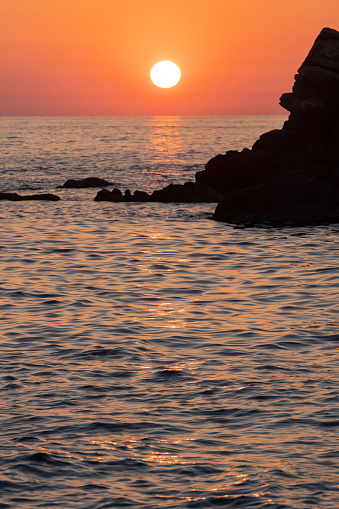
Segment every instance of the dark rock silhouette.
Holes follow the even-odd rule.
[[[8,192],[2,193],[0,191],[0,200],[19,201],[37,200],[52,201],[59,201],[60,197],[56,195],[48,193],[46,194],[20,195],[16,193],[6,193]]]
[[[95,177],[86,177],[88,178],[78,180],[72,179],[67,180],[62,186],[57,186],[60,188],[86,188],[101,187],[112,186],[113,184],[103,179]]]
[[[151,195],[143,191],[135,191],[132,195],[129,190],[126,190],[124,196],[120,190],[116,188],[111,191],[104,189],[98,192],[94,200],[96,201],[131,202],[161,202],[168,203],[173,202],[178,203],[182,202],[189,203],[217,203],[222,199],[222,195],[217,190],[205,185],[200,185],[193,182],[187,182],[183,184],[171,184],[160,190],[155,190]]]
[[[193,182],[187,182],[182,185],[178,184],[171,184],[160,190],[155,190],[152,194],[154,201],[163,202],[167,202],[206,203],[218,203],[223,196],[215,189],[210,186],[198,184]]]
[[[124,197],[119,189],[116,188],[111,191],[107,190],[108,189],[103,189],[97,193],[96,198],[95,196],[94,201],[105,201],[120,202],[124,201]]]
[[[292,93],[282,94],[279,103],[291,113],[281,130],[276,130],[263,134],[250,150],[239,152],[230,151],[223,155],[217,156],[207,163],[205,170],[196,174],[196,181],[219,189],[224,193],[224,199],[218,204],[213,219],[234,223],[319,224],[339,222],[339,32],[325,27],[316,40],[309,54],[296,75]]]
[[[231,192],[218,205],[214,214],[214,219],[230,223],[249,224],[296,225],[302,225],[323,224],[339,222],[339,214],[338,189],[323,181],[319,181],[311,177],[310,173],[301,171],[299,172],[292,172],[283,176],[278,176],[268,179],[258,186],[248,187]]]

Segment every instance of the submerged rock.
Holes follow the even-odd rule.
[[[76,188],[80,189],[85,188],[90,188],[101,187],[112,186],[113,184],[103,179],[95,177],[86,177],[88,178],[78,180],[72,179],[67,180],[62,186],[58,186],[58,187],[63,188]]]
[[[0,200],[19,201],[37,200],[52,201],[59,201],[60,197],[56,195],[48,193],[46,194],[21,195],[20,195],[16,193],[10,193],[4,192],[6,193],[0,193]]]

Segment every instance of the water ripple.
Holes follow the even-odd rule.
[[[2,507],[26,509],[58,506],[85,509],[128,507],[147,509],[160,507],[173,509],[223,507],[286,509],[338,508],[338,361],[338,227],[242,229],[209,221],[213,205],[126,204],[94,203],[89,189],[51,206],[45,203],[2,203],[0,304],[2,433],[0,441]],[[36,169],[36,180],[61,177],[50,162]],[[92,120],[98,124],[97,141],[108,133],[101,132],[100,121]],[[59,154],[55,164],[60,166],[67,155]],[[135,177],[135,181],[145,179],[145,173]],[[83,150],[81,143],[69,144]],[[75,172],[82,172],[79,160]],[[106,137],[105,146],[112,148]]]

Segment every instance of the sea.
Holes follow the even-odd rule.
[[[59,202],[31,201],[0,201],[0,313],[1,361],[0,508],[27,509],[38,508],[87,509],[125,508],[146,509],[264,508],[271,509],[339,508],[339,335],[338,291],[339,224],[306,227],[246,227],[211,220],[216,204],[94,202],[98,189],[58,189],[67,179],[93,176],[109,180],[114,188],[151,191],[176,182],[194,181],[194,175],[216,154],[250,147],[260,134],[283,126],[285,116],[217,117],[166,117],[0,117],[0,191],[22,194],[53,193],[61,197]]]

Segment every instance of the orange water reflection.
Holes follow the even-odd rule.
[[[150,168],[154,177],[166,175],[167,171],[171,170],[171,162],[173,162],[172,172],[180,160],[185,149],[182,134],[182,125],[183,121],[182,117],[163,116],[161,117],[152,117],[147,135],[147,140],[144,155],[151,160]],[[144,169],[143,173],[148,172]],[[161,167],[158,165],[161,161]],[[151,158],[148,157],[151,153]]]
[[[162,117],[153,117],[152,119],[151,126],[149,131],[150,135],[149,139],[153,150],[161,155],[161,159],[174,159],[175,153],[182,149],[183,145],[181,134],[182,122],[182,117],[164,116]]]

